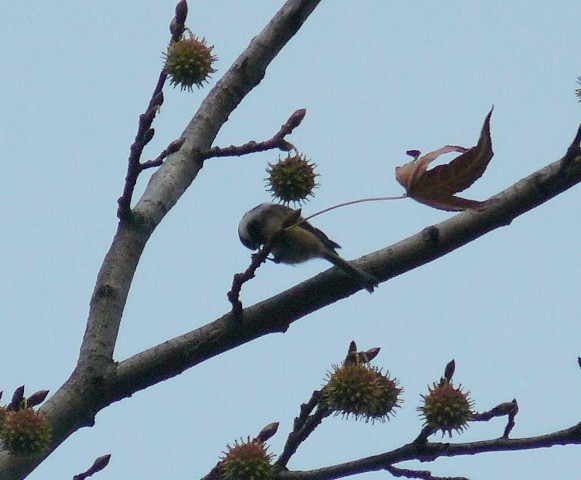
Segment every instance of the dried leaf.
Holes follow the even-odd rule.
[[[490,120],[493,110],[492,108],[485,119],[477,145],[469,149],[460,146],[448,145],[420,157],[420,152],[416,150],[411,150],[407,153],[415,157],[411,162],[396,168],[396,179],[406,190],[408,196],[421,203],[440,209],[450,211],[460,211],[481,206],[483,202],[458,197],[453,195],[468,188],[479,178],[483,175],[493,155],[490,131]],[[428,165],[442,155],[451,152],[461,152],[459,156],[447,164],[437,166],[427,171]]]

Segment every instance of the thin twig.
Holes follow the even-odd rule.
[[[560,445],[581,445],[581,422],[572,427],[545,435],[533,437],[513,439],[504,438],[466,443],[426,443],[420,450],[415,442],[410,443],[391,451],[380,454],[310,471],[281,471],[279,477],[283,480],[325,480],[336,479],[367,472],[384,470],[388,467],[393,468],[393,464],[405,461],[416,460],[423,462],[431,462],[441,457],[451,457],[471,455],[487,452],[517,451],[544,448]]]
[[[396,477],[402,477],[415,479],[428,480],[469,480],[465,477],[441,477],[433,476],[430,471],[424,470],[418,470],[402,469],[392,466],[388,466],[384,469]]]
[[[470,420],[473,421],[488,421],[493,418],[501,416],[508,416],[508,422],[503,434],[503,438],[508,438],[508,436],[515,424],[515,418],[518,411],[518,404],[515,398],[510,402],[506,402],[499,405],[488,411],[480,413],[473,413]]]
[[[242,273],[238,273],[234,275],[231,289],[226,296],[232,305],[232,312],[234,319],[239,320],[241,316],[243,307],[242,303],[239,298],[243,284],[255,277],[256,270],[264,263],[265,263],[273,247],[285,230],[281,229],[272,236],[267,243],[263,245],[261,249],[256,253],[251,255],[252,260],[250,266]]]
[[[104,469],[108,464],[110,460],[111,456],[110,454],[106,454],[96,459],[90,468],[86,471],[82,473],[73,476],[73,480],[83,480]]]
[[[172,142],[160,153],[156,159],[145,162],[141,164],[141,170],[143,170],[154,167],[157,167],[161,165],[166,157],[176,152],[180,149],[184,142],[186,138],[180,138]]]
[[[163,90],[167,77],[167,73],[162,69],[145,113],[141,114],[139,118],[138,129],[133,143],[130,148],[130,154],[128,160],[128,166],[122,195],[118,200],[118,205],[117,216],[122,221],[129,221],[131,218],[131,203],[134,191],[139,175],[144,169],[154,166],[151,162],[141,163],[141,158],[144,148],[152,139],[155,132],[152,127],[153,121],[164,101]],[[181,37],[185,29],[185,22],[187,15],[187,1],[181,0],[176,6],[175,11],[175,15],[170,24],[171,42],[177,42]],[[160,155],[156,160],[165,158]]]
[[[260,142],[252,141],[240,146],[236,146],[232,145],[228,147],[214,147],[207,151],[202,153],[201,156],[204,160],[213,157],[219,157],[240,156],[273,149],[279,149],[283,151],[289,151],[296,148],[290,142],[285,141],[285,136],[291,134],[294,129],[300,125],[306,113],[306,109],[299,109],[292,114],[286,122],[282,125],[280,129],[271,139]]]
[[[330,415],[331,411],[326,407],[321,404],[322,391],[316,389],[313,393],[310,399],[306,404],[302,404],[299,416],[294,420],[293,430],[289,435],[283,451],[275,463],[275,466],[279,468],[285,468],[293,454],[297,451],[298,448],[321,423],[324,418]],[[310,414],[316,409],[315,413]]]
[[[234,275],[231,290],[228,292],[227,297],[232,306],[232,313],[234,318],[239,320],[241,316],[243,308],[243,305],[239,298],[242,287],[245,283],[255,277],[255,273],[261,264],[265,263],[270,252],[274,241],[278,236],[274,235],[272,239],[266,244],[256,253],[252,255],[251,265],[242,273],[238,273]]]

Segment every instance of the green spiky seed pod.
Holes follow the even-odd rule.
[[[461,385],[457,388],[449,381],[444,379],[438,384],[434,383],[433,387],[429,387],[428,395],[422,395],[424,405],[418,408],[424,420],[424,425],[436,431],[442,431],[443,436],[446,432],[451,437],[453,430],[461,434],[468,426],[468,422],[472,415],[473,402],[469,396],[470,392],[463,392]]]
[[[7,413],[6,408],[4,407],[0,407],[0,433],[2,430],[6,419]],[[1,437],[1,432],[0,435]]]
[[[313,196],[313,190],[319,185],[314,181],[318,175],[314,171],[316,164],[312,163],[303,155],[297,153],[293,155],[288,154],[286,158],[280,159],[274,164],[269,164],[266,170],[269,176],[266,180],[267,190],[270,191],[273,197],[286,204],[292,203],[299,204],[307,201],[309,196]]]
[[[227,445],[227,451],[222,459],[220,466],[220,477],[224,480],[271,480],[274,476],[274,469],[271,463],[273,455],[267,452],[267,448],[263,442],[248,439],[245,443],[241,438],[240,442],[236,441],[233,446]]]
[[[394,409],[400,406],[401,401],[399,397],[403,390],[398,387],[398,382],[387,375],[382,374],[382,370],[364,363],[356,363],[352,364],[346,364],[340,367],[334,366],[334,371],[328,375],[327,382],[322,391],[322,400],[324,405],[337,414],[342,413],[347,419],[351,414],[357,419],[362,418],[366,421],[384,421],[394,414]]]
[[[0,436],[4,443],[5,447],[10,453],[18,455],[29,455],[42,452],[49,446],[52,437],[50,425],[47,418],[44,413],[36,411],[32,409],[22,409],[22,410],[7,412],[3,427],[0,431]]]
[[[577,101],[581,102],[581,88],[579,88],[575,90],[575,93],[579,100]],[[576,80],[578,80],[578,84],[581,85],[581,76]]]
[[[170,80],[170,84],[174,86],[180,85],[182,90],[187,89],[191,91],[193,86],[202,87],[212,73],[216,71],[212,66],[217,59],[212,53],[213,46],[207,46],[205,38],[199,39],[194,36],[192,38],[184,39],[169,45],[167,51],[164,55],[165,59],[165,64],[164,68]]]

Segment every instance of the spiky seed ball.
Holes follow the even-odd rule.
[[[7,412],[5,407],[0,407],[0,431],[1,433],[7,414]]]
[[[468,427],[468,423],[472,414],[473,401],[469,396],[470,392],[463,392],[461,385],[457,388],[449,381],[444,380],[437,384],[435,382],[432,387],[429,387],[428,395],[422,395],[424,405],[418,408],[424,420],[424,425],[437,431],[442,431],[443,436],[446,432],[451,437],[453,431],[460,433]]]
[[[361,417],[367,421],[384,421],[394,414],[394,409],[400,406],[401,401],[399,397],[403,390],[399,388],[397,380],[389,378],[389,374],[383,375],[380,368],[361,363],[347,364],[340,367],[334,366],[334,371],[328,375],[327,382],[322,391],[322,397],[324,405],[337,414],[341,413],[347,418],[352,414],[357,420]]]
[[[22,410],[7,412],[3,426],[0,432],[0,436],[4,443],[5,447],[10,453],[18,455],[28,455],[43,452],[49,445],[52,437],[50,425],[47,418],[44,413],[36,411],[32,409],[22,409]]]
[[[293,155],[288,154],[286,158],[280,159],[274,164],[269,164],[266,170],[269,176],[266,178],[267,190],[271,192],[272,196],[283,203],[288,204],[292,202],[299,204],[308,200],[308,196],[313,196],[313,191],[318,185],[314,179],[319,175],[314,172],[316,164],[312,163],[303,155],[297,153]]]
[[[227,445],[227,451],[222,459],[220,467],[220,473],[221,479],[244,480],[271,480],[274,476],[274,470],[271,462],[273,455],[267,452],[267,447],[261,442],[248,439],[245,443],[241,438],[240,442],[236,441],[233,446]]]
[[[577,101],[581,102],[581,88],[579,88],[575,90],[575,92],[576,96],[580,99]],[[578,80],[578,84],[581,85],[581,76],[576,80]]]
[[[165,59],[165,64],[164,68],[170,79],[171,85],[175,86],[180,85],[182,90],[187,89],[191,91],[193,86],[202,87],[212,73],[216,71],[212,66],[217,59],[212,53],[213,46],[207,46],[205,38],[199,39],[194,36],[192,38],[184,39],[169,45],[167,51],[164,55]]]

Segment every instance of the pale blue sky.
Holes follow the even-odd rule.
[[[100,412],[95,428],[80,430],[28,478],[35,480],[72,478],[105,452],[113,454],[111,465],[95,479],[198,478],[209,471],[228,442],[254,434],[271,421],[282,422],[270,450],[278,454],[300,406],[320,384],[333,363],[339,363],[353,338],[361,348],[383,347],[375,364],[389,370],[405,388],[403,407],[390,423],[372,425],[330,417],[288,465],[293,469],[310,469],[392,449],[415,438],[422,424],[415,410],[428,384],[438,379],[450,358],[457,360],[456,379],[471,391],[479,411],[516,398],[521,406],[513,436],[530,436],[564,428],[580,421],[581,375],[575,359],[581,354],[580,285],[581,190],[579,186],[453,254],[384,284],[371,297],[365,291],[299,321],[285,334],[260,339]],[[581,5],[578,1],[405,2],[328,0],[324,1],[271,66],[262,84],[251,93],[220,133],[217,144],[225,145],[269,138],[296,108],[307,108],[307,118],[289,139],[318,165],[321,187],[304,212],[310,213],[336,203],[365,196],[396,195],[403,191],[393,176],[394,167],[408,161],[404,151],[413,148],[428,152],[448,143],[473,146],[485,116],[493,103],[492,136],[495,155],[486,174],[465,196],[485,199],[563,155],[581,119],[581,106],[573,95],[581,67],[579,52]],[[3,323],[0,389],[10,393],[19,385],[54,391],[67,378],[76,360],[95,276],[116,227],[116,200],[121,193],[129,148],[161,67],[174,1],[33,2],[25,0],[4,5],[0,23],[4,38],[0,58],[3,105],[0,115],[3,175],[0,265],[0,318]],[[249,157],[209,160],[195,183],[155,233],[136,273],[115,356],[120,359],[209,322],[229,310],[226,296],[233,274],[246,268],[250,253],[239,244],[235,228],[244,211],[269,198],[263,187],[264,166],[278,155],[272,152]],[[353,258],[389,245],[451,215],[408,200],[351,207],[316,218],[316,224],[342,245],[345,258]],[[219,61],[211,86],[283,3],[278,1],[213,1],[190,1],[189,27],[214,45]],[[434,475],[505,479],[579,479],[580,448],[568,447],[539,451],[447,459],[407,468],[431,469]],[[189,93],[167,88],[156,136],[144,159],[154,158],[184,127],[208,89]],[[268,264],[242,292],[248,306],[327,268],[323,261],[296,267]],[[454,442],[500,437],[505,422],[474,425]],[[389,478],[376,472],[365,479]]]

